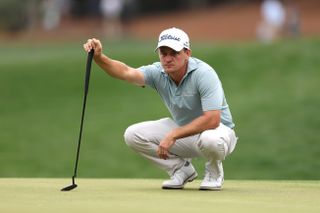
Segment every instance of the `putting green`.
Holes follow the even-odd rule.
[[[199,191],[198,188],[200,181],[195,181],[186,185],[185,190],[160,190],[162,180],[154,179],[77,179],[78,187],[72,191],[68,192],[60,192],[60,189],[70,183],[71,179],[32,179],[2,178],[0,181],[0,212],[8,212],[12,213],[17,212],[30,212],[34,213],[41,212],[111,212],[135,212],[139,213],[176,212],[247,212],[271,213],[278,212],[288,212],[292,213],[297,212],[320,212],[320,181],[244,181],[226,180],[222,191]]]

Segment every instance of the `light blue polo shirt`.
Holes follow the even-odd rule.
[[[212,67],[201,60],[191,57],[189,59],[187,72],[178,86],[175,83],[165,72],[160,62],[138,68],[144,75],[146,85],[156,90],[161,97],[169,111],[174,121],[181,126],[191,122],[196,118],[202,115],[204,111],[215,110],[221,110],[221,122],[225,125],[233,129],[235,125],[232,120],[232,116],[229,109],[219,77]]]

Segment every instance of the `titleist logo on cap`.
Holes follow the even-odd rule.
[[[169,34],[164,34],[166,35],[162,35],[160,38],[160,41],[167,40],[167,39],[179,41],[182,40],[180,38]]]

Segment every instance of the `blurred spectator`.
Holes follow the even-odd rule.
[[[121,14],[124,7],[124,0],[101,0],[100,5],[101,10],[103,17],[103,32],[104,30],[106,36],[111,37],[116,37],[122,34]]]
[[[136,0],[124,0],[124,3],[121,15],[121,20],[123,28],[124,33],[128,33],[128,27],[129,29],[132,21],[136,16],[138,12],[139,8],[138,1]]]
[[[300,18],[299,11],[294,1],[292,0],[290,0],[288,3],[287,9],[286,24],[286,31],[289,37],[299,37],[300,35]]]
[[[261,9],[262,21],[259,25],[257,31],[257,33],[258,39],[264,42],[270,42],[278,38],[281,34],[282,33],[285,22],[285,10],[281,1],[277,0],[264,0],[261,5]]]
[[[60,23],[62,13],[65,6],[69,6],[69,1],[67,0],[43,0],[42,4],[43,16],[42,25],[45,30],[52,30],[58,27]]]

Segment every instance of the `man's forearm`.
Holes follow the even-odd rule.
[[[207,112],[207,114],[205,114],[197,118],[188,124],[185,125],[181,127],[179,127],[175,129],[170,133],[174,140],[176,140],[180,138],[186,137],[197,134],[209,129],[214,129],[218,127],[220,123],[220,111],[213,111],[211,112]]]
[[[125,80],[126,73],[129,67],[125,64],[119,61],[111,59],[108,57],[102,54],[100,57],[94,57],[95,62],[108,74],[113,77],[118,79]]]
[[[168,151],[173,144],[177,141],[175,140],[182,138],[201,133],[202,132],[209,129],[214,129],[218,127],[220,123],[220,111],[218,110],[212,110],[214,111],[203,112],[205,113],[201,116],[197,118],[190,123],[172,130],[172,131],[167,134],[165,138],[160,142],[157,152],[158,156],[162,159],[167,159],[168,157]]]

